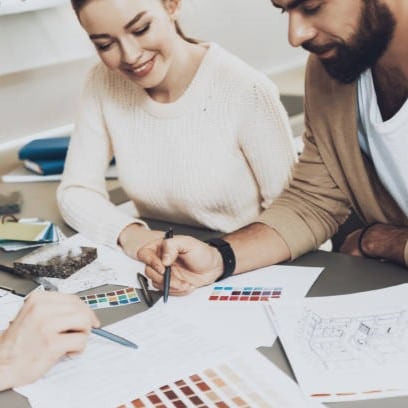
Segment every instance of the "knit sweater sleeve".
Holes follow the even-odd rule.
[[[62,181],[57,191],[57,200],[61,214],[67,224],[90,239],[113,247],[117,246],[118,236],[125,226],[135,222],[144,223],[126,214],[117,208],[109,199],[105,179],[105,173],[113,154],[109,135],[104,125],[104,120],[100,103],[99,94],[106,85],[107,77],[101,66],[97,66],[90,71],[81,97],[75,130],[72,136],[66,159]]]
[[[247,91],[242,99],[243,103],[241,116],[242,120],[239,132],[240,136],[239,140],[241,148],[253,173],[259,187],[261,198],[260,202],[263,209],[268,208],[276,198],[288,184],[290,180],[291,170],[296,160],[296,154],[291,130],[287,113],[279,99],[279,93],[274,83],[266,77],[260,77],[258,81],[252,84],[251,89]]]

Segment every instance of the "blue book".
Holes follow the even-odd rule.
[[[31,141],[25,145],[19,150],[18,154],[19,160],[46,160],[65,159],[67,152],[70,139],[70,136],[65,136],[63,137],[57,137],[37,139]]]
[[[62,174],[64,168],[65,160],[63,157],[62,159],[50,160],[23,160],[24,167],[33,172],[42,175],[49,175]]]

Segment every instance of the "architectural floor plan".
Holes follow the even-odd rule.
[[[407,340],[408,334],[408,309],[390,313],[348,317],[331,317],[327,318],[309,309],[305,308],[303,317],[298,328],[303,333],[301,341],[306,342],[305,346],[311,350],[312,354],[325,369],[332,369],[357,368],[367,362],[371,362],[379,364],[390,363],[394,361],[408,360],[408,344]]]

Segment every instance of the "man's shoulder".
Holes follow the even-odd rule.
[[[331,114],[335,110],[342,110],[341,107],[344,107],[344,104],[350,104],[354,98],[356,87],[356,82],[349,84],[344,84],[334,79],[329,75],[318,57],[314,55],[310,55],[307,63],[305,81],[305,98],[307,107],[310,108],[314,106],[318,108],[322,114],[324,110],[329,110]]]
[[[342,85],[336,81],[332,78],[330,76],[325,69],[318,57],[312,54],[308,58],[306,69],[305,86],[308,91],[319,91],[336,88],[337,87]]]

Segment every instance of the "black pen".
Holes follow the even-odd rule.
[[[4,290],[13,294],[20,297],[26,297],[26,294],[19,292],[18,292],[14,289],[4,286],[0,286],[0,290]]]
[[[164,303],[167,303],[168,298],[169,294],[170,285],[171,273],[171,266],[166,266],[165,268],[164,277],[163,296]],[[173,231],[171,226],[165,234],[165,239],[169,239],[173,237]]]
[[[42,285],[45,290],[48,291],[58,291],[58,288],[53,284],[41,278],[40,277],[36,279],[36,278],[27,274],[23,274],[16,271],[14,267],[10,267],[2,264],[0,264],[0,270],[14,275],[24,279],[30,280],[38,285]]]
[[[16,275],[22,278],[22,276],[21,275],[16,273],[14,269],[14,268],[6,266],[7,265],[0,264],[0,270],[11,274]],[[15,290],[14,289],[3,286],[0,286],[0,289],[3,289],[8,291],[16,295],[21,297],[25,297],[26,295],[26,294],[18,292]]]
[[[148,281],[146,277],[140,273],[137,273],[137,277],[139,282],[141,286],[143,296],[146,303],[150,308],[153,304],[153,300],[151,295],[148,290]]]
[[[101,328],[92,328],[91,331],[94,334],[100,336],[117,343],[122,345],[136,349],[139,347],[134,343],[126,339]]]

